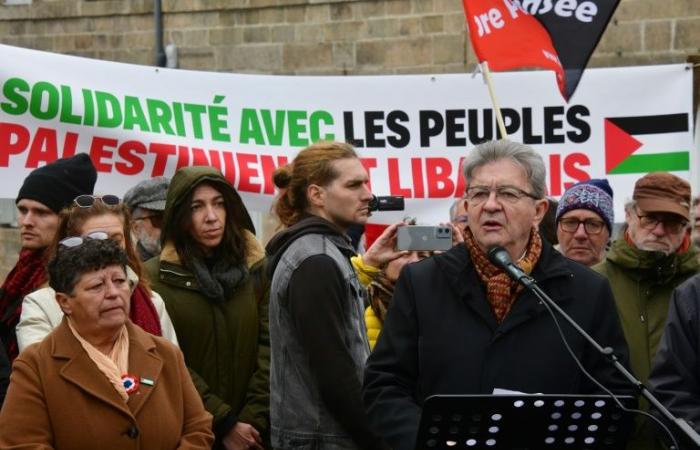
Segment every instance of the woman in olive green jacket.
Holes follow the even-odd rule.
[[[229,449],[260,448],[268,433],[269,388],[268,281],[265,276],[264,251],[255,238],[252,222],[237,192],[218,170],[208,167],[188,167],[178,171],[172,179],[167,196],[162,233],[163,249],[161,255],[148,261],[146,268],[154,290],[161,294],[173,323],[186,363],[207,410],[214,416],[215,449]]]

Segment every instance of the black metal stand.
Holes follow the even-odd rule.
[[[475,395],[431,396],[425,401],[415,450],[445,449],[502,450],[584,450],[622,450],[632,426],[632,418],[623,412],[608,395],[565,395],[540,394],[536,395]],[[620,401],[627,407],[635,407],[636,401],[632,396],[619,396]]]
[[[563,318],[600,353],[608,359],[611,363],[627,380],[638,388],[641,394],[668,422],[676,425],[687,437],[690,442],[700,448],[700,436],[684,419],[674,417],[653,395],[644,384],[622,365],[614,354],[612,348],[608,347],[604,348],[584,330],[565,312],[538,286],[533,278],[523,274],[516,279],[536,295],[539,300],[547,304],[551,309],[555,311]]]

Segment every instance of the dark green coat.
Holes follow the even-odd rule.
[[[248,281],[238,288],[234,296],[221,305],[212,302],[198,292],[198,285],[194,276],[173,259],[167,260],[167,246],[162,255],[147,261],[146,268],[153,290],[161,295],[174,326],[187,365],[207,410],[214,416],[214,428],[231,413],[235,414],[238,420],[252,425],[263,434],[268,431],[269,399],[269,368],[268,295],[266,281],[256,282],[256,278],[264,280],[264,258],[251,266]]]
[[[700,270],[697,251],[693,247],[681,254],[664,255],[660,252],[643,251],[629,245],[624,238],[614,241],[604,261],[592,268],[607,277],[612,288],[617,308],[630,353],[630,365],[635,376],[646,384],[650,372],[653,359],[658,349],[664,329],[672,291],[684,281]],[[641,430],[637,430],[627,448],[633,450],[661,449],[661,445],[653,440],[653,428],[648,424]],[[642,401],[642,405],[646,408],[646,402]]]
[[[182,264],[175,248],[168,240],[177,224],[172,219],[174,209],[189,206],[181,204],[192,189],[205,179],[225,189],[233,189],[218,171],[209,167],[189,167],[178,172],[172,180],[167,197],[162,238],[165,242],[160,256],[151,259],[144,265],[153,289],[161,295],[174,326],[180,346],[196,387],[202,398],[206,409],[214,416],[214,431],[220,439],[238,421],[251,424],[263,435],[269,434],[269,365],[270,357],[268,319],[269,284],[265,271],[264,250],[255,238],[250,218],[238,194],[234,191],[236,203],[233,217],[242,228],[246,240],[248,276],[235,290],[234,294],[224,302],[212,301],[202,294],[194,274]]]

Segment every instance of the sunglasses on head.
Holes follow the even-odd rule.
[[[108,233],[101,231],[95,231],[83,236],[77,236],[67,237],[63,239],[59,242],[59,245],[69,248],[77,247],[83,244],[87,239],[100,240],[105,240],[109,238]]]
[[[117,206],[122,202],[118,196],[112,195],[95,196],[95,195],[84,194],[77,196],[74,200],[74,204],[81,208],[89,208],[93,206],[97,200],[108,206]]]

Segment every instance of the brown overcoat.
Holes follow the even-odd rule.
[[[0,449],[111,450],[137,450],[210,449],[213,441],[211,429],[211,415],[205,411],[186,368],[180,350],[164,339],[150,335],[128,321],[129,345],[129,373],[142,380],[140,388],[125,403],[71,333],[65,319],[45,340],[27,348],[15,361],[5,404],[0,412]]]

